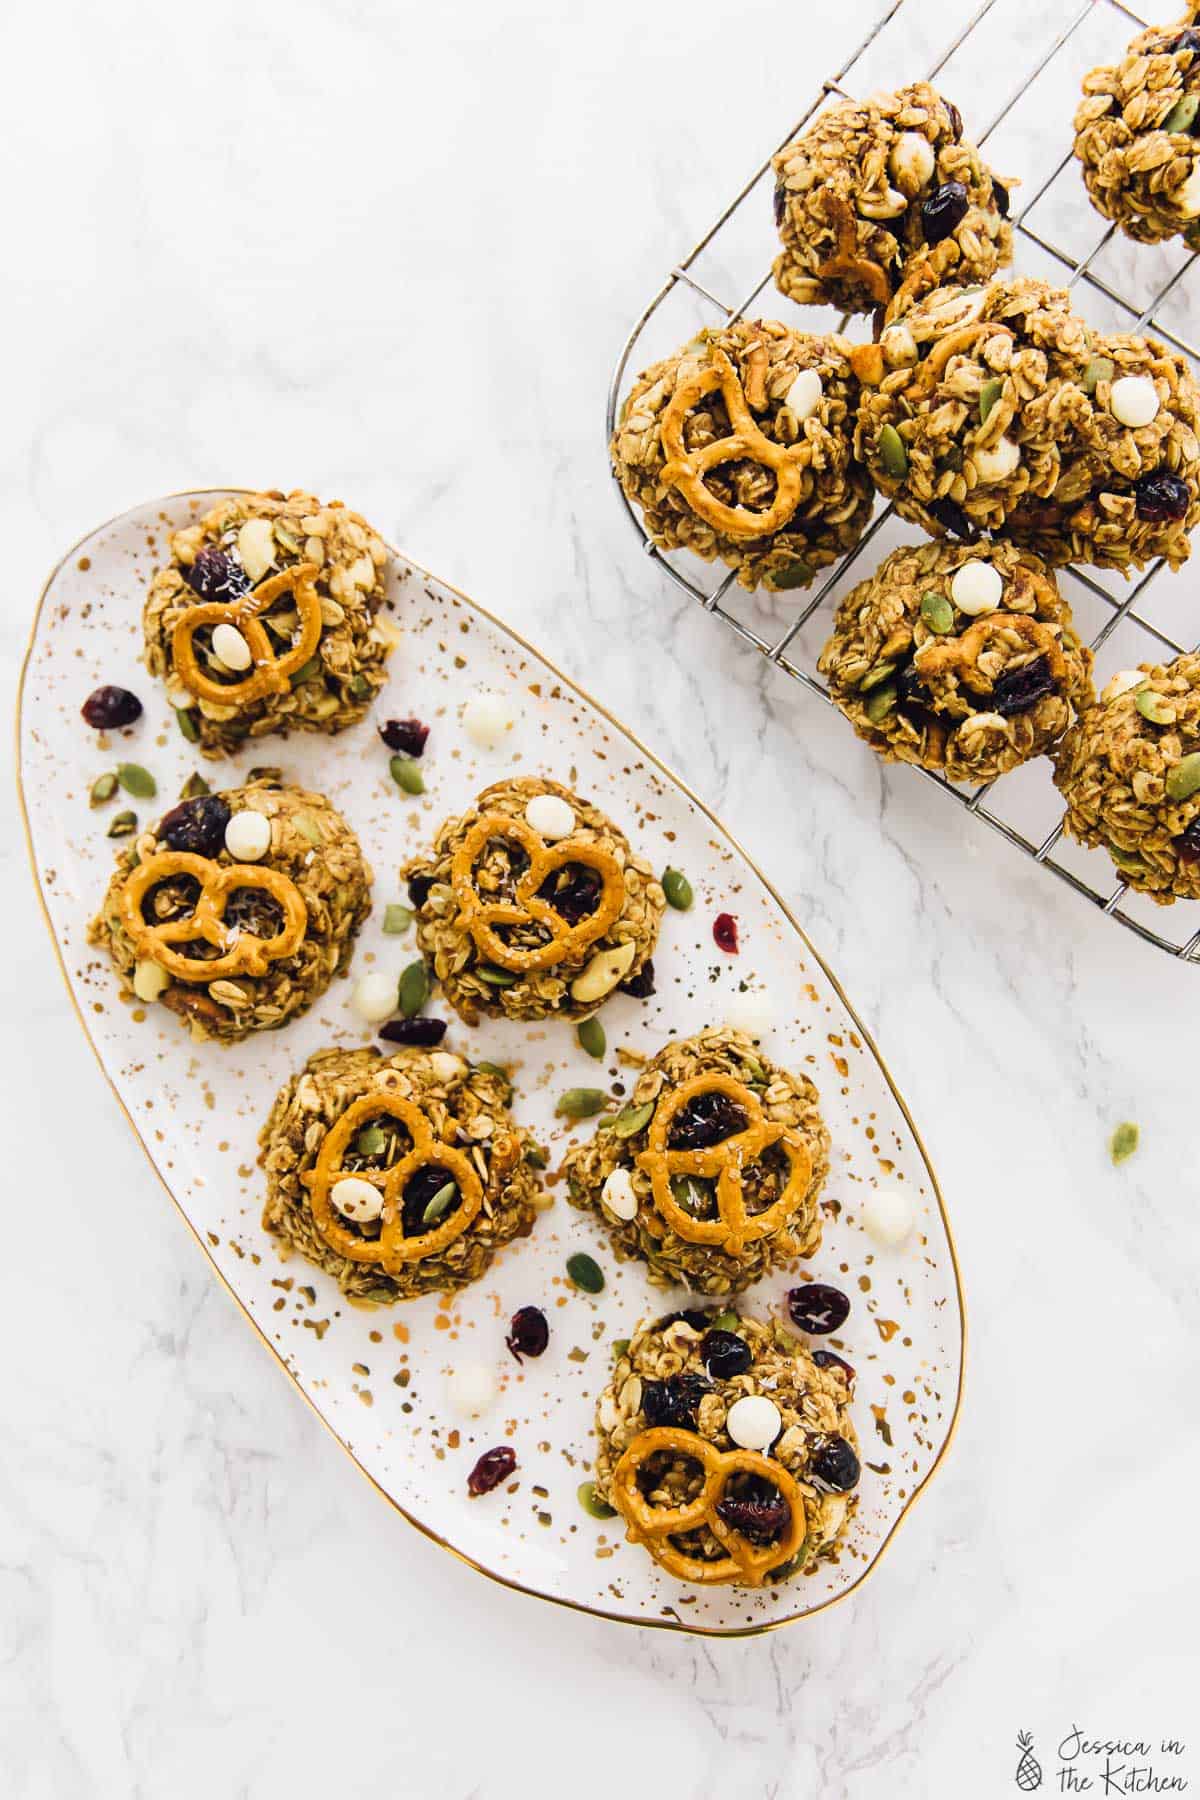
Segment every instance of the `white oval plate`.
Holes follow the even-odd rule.
[[[777,896],[715,819],[636,740],[494,617],[394,553],[388,598],[404,635],[374,717],[415,714],[432,723],[420,800],[398,793],[372,721],[338,738],[263,739],[234,762],[201,764],[139,660],[141,598],[169,534],[219,497],[203,492],[145,504],[99,529],[67,554],[44,589],[26,661],[19,713],[20,774],[34,872],[79,1020],[148,1157],[223,1281],[331,1432],[409,1521],[494,1579],[546,1599],[631,1623],[717,1633],[749,1633],[809,1615],[851,1591],[873,1566],[945,1451],[958,1413],[965,1324],[952,1239],[933,1172],[904,1104],[841,991]],[[397,866],[484,786],[510,772],[552,773],[607,810],[655,866],[681,866],[697,893],[690,913],[668,912],[655,960],[659,993],[647,1003],[619,995],[603,1009],[610,1053],[601,1066],[578,1050],[571,1026],[486,1023],[473,1033],[452,1018],[447,1046],[513,1067],[519,1111],[557,1162],[576,1131],[552,1116],[563,1088],[632,1079],[611,1054],[622,1043],[646,1052],[722,1018],[744,982],[766,990],[773,1018],[763,1048],[815,1078],[834,1144],[822,1248],[808,1267],[851,1292],[854,1308],[843,1332],[830,1340],[859,1370],[854,1412],[865,1461],[859,1503],[838,1561],[766,1593],[681,1586],[578,1505],[577,1489],[590,1470],[592,1416],[614,1339],[680,1301],[649,1287],[640,1265],[616,1264],[600,1229],[561,1198],[473,1289],[380,1312],[350,1308],[327,1278],[295,1257],[285,1265],[261,1227],[256,1135],[279,1084],[319,1046],[370,1042],[340,980],[305,1019],[231,1049],[192,1045],[171,1015],[122,1001],[109,966],[84,937],[114,860],[105,827],[119,804],[89,809],[90,783],[119,759],[140,762],[156,775],[159,798],[134,805],[146,823],[172,804],[190,770],[229,786],[253,763],[280,764],[287,778],[325,792],[356,827],[376,874],[375,905],[353,965],[398,970],[416,954],[412,939],[381,934],[384,905],[402,898]],[[915,1201],[920,1229],[900,1252],[876,1252],[859,1223],[861,1197],[877,1181],[902,1184]],[[138,725],[103,748],[78,715],[82,700],[101,682],[133,687],[147,708]],[[461,729],[462,703],[480,686],[511,696],[519,719],[502,751],[479,752]],[[503,1386],[491,1414],[468,1425],[448,1411],[446,1376],[460,1358],[493,1364]],[[504,1349],[505,1322],[519,1304],[542,1304],[553,1327],[549,1352],[520,1368]],[[511,1442],[520,1460],[514,1488],[469,1501],[465,1478],[482,1449]],[[564,1274],[566,1256],[586,1247],[609,1278],[596,1299],[575,1291]],[[716,950],[711,921],[723,909],[737,915],[742,948],[735,958]],[[789,1284],[780,1276],[749,1295],[750,1310],[765,1312]]]

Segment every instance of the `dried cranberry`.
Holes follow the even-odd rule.
[[[773,203],[774,220],[777,227],[782,225],[786,209],[786,188],[782,182],[778,182],[774,188]]]
[[[695,1330],[703,1332],[706,1328],[711,1315],[706,1311],[699,1309],[680,1309],[663,1316],[658,1320],[655,1329],[662,1330],[675,1322],[685,1322]]]
[[[1180,861],[1190,864],[1200,860],[1200,816],[1192,821],[1182,834],[1173,840]]]
[[[230,553],[210,545],[201,549],[190,566],[183,568],[184,577],[201,600],[223,602],[238,599],[251,590],[251,583],[239,561]]]
[[[676,1115],[669,1132],[669,1147],[673,1150],[691,1151],[710,1147],[746,1128],[747,1120],[744,1109],[726,1094],[718,1090],[698,1093]]]
[[[446,1170],[428,1163],[418,1169],[409,1180],[404,1189],[401,1207],[403,1235],[418,1236],[442,1223],[453,1208],[453,1203],[441,1217],[427,1225],[423,1215],[436,1194],[454,1177]]]
[[[1148,522],[1169,522],[1183,519],[1187,514],[1190,498],[1187,483],[1180,478],[1164,471],[1141,477],[1134,485],[1135,503],[1138,517]]]
[[[1200,32],[1192,28],[1188,28],[1179,33],[1173,41],[1167,48],[1173,52],[1187,50],[1194,54],[1200,51]]]
[[[853,1383],[856,1378],[856,1371],[852,1365],[831,1351],[822,1348],[818,1348],[811,1351],[812,1359],[820,1368],[838,1368],[842,1370],[848,1382]]]
[[[225,831],[231,817],[231,808],[219,794],[198,796],[178,804],[163,817],[156,833],[159,843],[174,851],[190,853],[212,858],[219,854],[224,845]]]
[[[647,959],[640,969],[620,984],[620,990],[636,998],[643,999],[651,997],[655,992],[655,973],[652,959]]]
[[[478,1497],[491,1492],[514,1472],[517,1466],[516,1452],[509,1446],[503,1444],[483,1453],[479,1458],[467,1477],[467,1487],[470,1497]]]
[[[732,1331],[715,1329],[706,1333],[701,1344],[701,1357],[710,1376],[716,1379],[730,1379],[745,1372],[751,1365],[752,1353],[746,1341]]]
[[[835,1331],[844,1323],[850,1312],[850,1301],[844,1292],[832,1286],[819,1283],[810,1283],[791,1289],[786,1294],[787,1311],[793,1323],[801,1329],[812,1334],[822,1335]]]
[[[547,1347],[549,1338],[549,1326],[544,1312],[536,1306],[526,1306],[519,1309],[512,1317],[506,1340],[507,1347],[520,1364],[523,1356],[540,1357]]]
[[[98,687],[85,701],[81,709],[82,716],[88,725],[99,730],[116,729],[133,724],[143,713],[142,703],[131,691],[112,685]]]
[[[718,1502],[715,1510],[722,1521],[747,1539],[764,1544],[774,1541],[784,1534],[791,1521],[791,1508],[785,1496],[773,1490],[770,1498],[756,1499],[727,1496]]]
[[[1048,659],[1043,655],[1021,668],[1005,672],[995,682],[992,697],[992,709],[1005,718],[1026,711],[1042,698],[1055,692],[1055,684],[1050,672]]]
[[[413,876],[408,883],[408,897],[413,908],[418,911],[422,909],[433,884],[432,877],[418,874]]]
[[[538,891],[539,898],[546,900],[569,925],[576,925],[593,913],[599,901],[601,882],[598,872],[582,865],[569,864],[552,873],[542,884]]]
[[[928,244],[935,245],[950,235],[962,221],[970,207],[968,193],[964,184],[957,181],[949,181],[942,184],[922,202],[921,212],[925,239]]]
[[[648,1425],[652,1427],[667,1427],[695,1430],[697,1408],[704,1395],[710,1391],[710,1384],[697,1373],[683,1373],[643,1384],[642,1409]]]
[[[1010,211],[1010,197],[1008,188],[999,178],[993,175],[992,180],[993,197],[998,211],[1002,218],[1008,218]]]
[[[931,710],[934,704],[933,696],[923,683],[913,662],[908,662],[897,672],[896,679],[897,702],[900,706]]]
[[[852,1446],[841,1436],[832,1433],[818,1445],[810,1460],[809,1473],[815,1485],[828,1491],[843,1493],[852,1490],[858,1483],[860,1476],[860,1461]]]
[[[736,954],[738,949],[738,930],[735,916],[728,913],[720,913],[715,919],[713,925],[713,936],[716,943],[721,950],[729,954]]]
[[[418,759],[422,754],[431,728],[415,718],[389,720],[378,728],[383,741],[390,750]]]
[[[441,1042],[447,1030],[447,1021],[433,1017],[396,1018],[381,1026],[379,1036],[392,1043],[426,1048],[435,1046]]]
[[[969,519],[961,507],[946,495],[927,502],[927,511],[946,530],[967,543],[975,543],[981,535],[979,528]]]
[[[948,111],[954,142],[961,141],[964,125],[961,113],[956,105],[942,96],[943,103]]]

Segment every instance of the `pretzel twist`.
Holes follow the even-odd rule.
[[[308,1188],[311,1216],[320,1234],[335,1251],[353,1262],[379,1264],[389,1275],[398,1276],[405,1266],[441,1252],[466,1232],[483,1207],[484,1189],[472,1162],[459,1150],[436,1139],[424,1114],[411,1101],[381,1090],[354,1100],[325,1136],[312,1169],[300,1177]],[[383,1114],[400,1121],[412,1141],[407,1155],[386,1170],[364,1169],[352,1172],[381,1190],[383,1201],[379,1239],[365,1239],[346,1227],[331,1200],[333,1186],[346,1173],[342,1160],[362,1124]],[[453,1212],[429,1230],[406,1237],[403,1224],[403,1199],[406,1186],[419,1169],[431,1165],[446,1172],[458,1185],[460,1202]]]
[[[582,838],[567,838],[549,847],[539,833],[521,819],[498,812],[481,815],[459,846],[452,859],[450,877],[462,921],[483,957],[507,971],[522,972],[548,969],[578,954],[603,935],[619,916],[625,903],[624,874],[609,849]],[[552,874],[571,863],[594,869],[601,879],[598,907],[580,922],[572,926],[538,891]],[[508,840],[518,845],[528,858],[528,867],[518,880],[513,901],[484,901],[475,884],[475,862],[490,840]],[[501,924],[518,927],[536,923],[548,934],[548,942],[521,949],[507,943],[494,928]]]
[[[151,958],[172,976],[184,980],[209,982],[215,979],[240,975],[265,976],[270,963],[293,955],[302,944],[307,926],[307,906],[297,887],[286,874],[250,864],[223,864],[202,855],[167,850],[151,856],[132,869],[121,890],[120,907],[123,928],[140,956]],[[282,910],[282,926],[274,936],[264,939],[239,927],[227,927],[223,919],[231,894],[240,889],[258,889],[268,894]],[[143,916],[145,896],[159,883],[180,875],[193,877],[201,886],[193,911],[187,916],[154,924]],[[204,942],[224,953],[212,959],[199,959],[177,951],[173,945]]]
[[[662,419],[662,442],[667,457],[660,477],[666,486],[675,486],[691,508],[718,531],[732,538],[752,539],[778,532],[790,520],[802,498],[802,473],[798,459],[807,455],[807,445],[784,447],[767,438],[753,418],[736,369],[727,354],[715,346],[710,349],[711,363],[678,385]],[[772,505],[761,511],[722,503],[706,486],[704,476],[713,468],[735,460],[747,458],[771,470],[777,482]],[[684,429],[689,412],[708,394],[720,390],[730,421],[731,433],[690,452],[684,443]],[[756,393],[762,391],[763,369],[750,352],[748,381],[753,380]]]
[[[733,1077],[717,1072],[697,1075],[659,1101],[648,1131],[648,1148],[635,1158],[650,1177],[654,1205],[678,1236],[690,1242],[714,1244],[729,1255],[739,1256],[749,1242],[780,1233],[780,1248],[786,1250],[790,1240],[783,1234],[786,1219],[800,1204],[812,1178],[812,1155],[803,1141],[782,1125],[766,1120],[756,1094]],[[747,1128],[701,1150],[669,1149],[669,1132],[678,1114],[695,1096],[719,1091],[746,1112]],[[745,1168],[776,1143],[782,1146],[790,1162],[790,1173],[781,1195],[770,1206],[751,1216],[747,1210],[742,1176]],[[677,1202],[671,1189],[671,1178],[690,1175],[716,1179],[717,1219],[699,1221]]]
[[[795,1480],[780,1464],[757,1452],[736,1448],[726,1453],[696,1434],[673,1427],[654,1427],[639,1433],[626,1448],[613,1473],[610,1497],[627,1526],[627,1541],[643,1544],[658,1564],[678,1579],[703,1584],[763,1585],[771,1572],[789,1560],[803,1544],[807,1529],[803,1497]],[[771,1483],[790,1508],[790,1521],[781,1539],[767,1545],[755,1544],[721,1518],[716,1509],[729,1478],[736,1473],[754,1474]],[[637,1477],[646,1460],[659,1451],[678,1453],[703,1466],[705,1480],[698,1496],[680,1507],[652,1506],[638,1487]],[[726,1551],[724,1558],[709,1560],[687,1554],[669,1541],[672,1537],[707,1526]]]
[[[942,674],[956,675],[974,694],[988,695],[994,683],[978,669],[978,661],[993,632],[1015,633],[1047,660],[1051,677],[1055,682],[1066,683],[1067,669],[1058,634],[1045,622],[1026,614],[998,611],[978,617],[960,636],[931,639],[916,655],[915,662],[922,680]]]
[[[322,628],[320,599],[313,582],[319,566],[305,561],[263,581],[249,593],[230,602],[203,602],[189,607],[175,623],[172,636],[172,657],[175,671],[188,690],[197,697],[224,706],[244,706],[289,690],[291,676],[311,658],[317,648]],[[241,681],[222,682],[201,671],[196,655],[195,634],[201,627],[228,622],[242,633],[251,651],[254,667]],[[300,626],[299,639],[280,657],[259,615],[289,591],[295,600]]]

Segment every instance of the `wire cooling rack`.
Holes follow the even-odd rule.
[[[1008,129],[1033,157],[1034,174],[1023,178],[1028,196],[1013,217],[1016,267],[1080,290],[1080,310],[1103,328],[1153,332],[1200,368],[1200,352],[1183,333],[1187,318],[1182,282],[1196,258],[1179,246],[1150,248],[1121,238],[1092,211],[1071,148],[1073,114],[1085,70],[1120,57],[1128,38],[1151,22],[1120,0],[1085,0],[1060,21],[1050,0],[1014,26],[1002,0],[985,0],[924,73],[934,83],[954,64],[963,78],[989,70],[987,34],[1002,29],[1007,46],[1017,34],[1035,39],[1029,71],[984,127],[965,132],[978,145]],[[773,287],[772,168],[768,156],[687,256],[677,263],[630,333],[616,364],[607,399],[606,442],[611,440],[625,379],[691,337],[698,325],[736,321],[770,289],[770,317],[795,317],[814,330],[814,308],[797,309]],[[1200,903],[1183,901],[1164,909],[1116,881],[1107,854],[1080,848],[1062,835],[1061,805],[1044,758],[973,790],[924,769],[919,773],[1109,916],[1177,958],[1200,962]],[[815,664],[831,612],[841,594],[864,577],[892,544],[909,537],[890,504],[879,506],[861,540],[794,611],[780,603],[788,596],[746,596],[729,573],[682,552],[663,552],[647,538],[639,515],[617,485],[618,494],[648,554],[677,585],[788,676],[832,704]],[[1106,678],[1100,670],[1168,659],[1196,647],[1180,640],[1171,618],[1185,597],[1159,560],[1128,585],[1104,571],[1059,570],[1079,628],[1097,654],[1097,686]],[[775,148],[789,144],[830,97],[853,98],[855,77],[866,77],[873,58],[880,67],[870,86],[891,88],[917,78],[911,44],[920,10],[908,0],[894,0]],[[738,268],[753,273],[753,285],[734,304],[720,298],[720,289],[739,293]],[[1012,167],[1002,159],[999,138],[988,160],[1007,177]],[[830,316],[830,322],[854,335],[865,325]]]

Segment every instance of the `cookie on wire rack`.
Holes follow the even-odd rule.
[[[1180,237],[1191,250],[1200,249],[1200,39],[1193,9],[1174,26],[1146,28],[1133,39],[1120,62],[1092,69],[1083,82],[1083,98],[1076,111],[1074,148],[1092,204],[1129,237],[1147,244]]]

